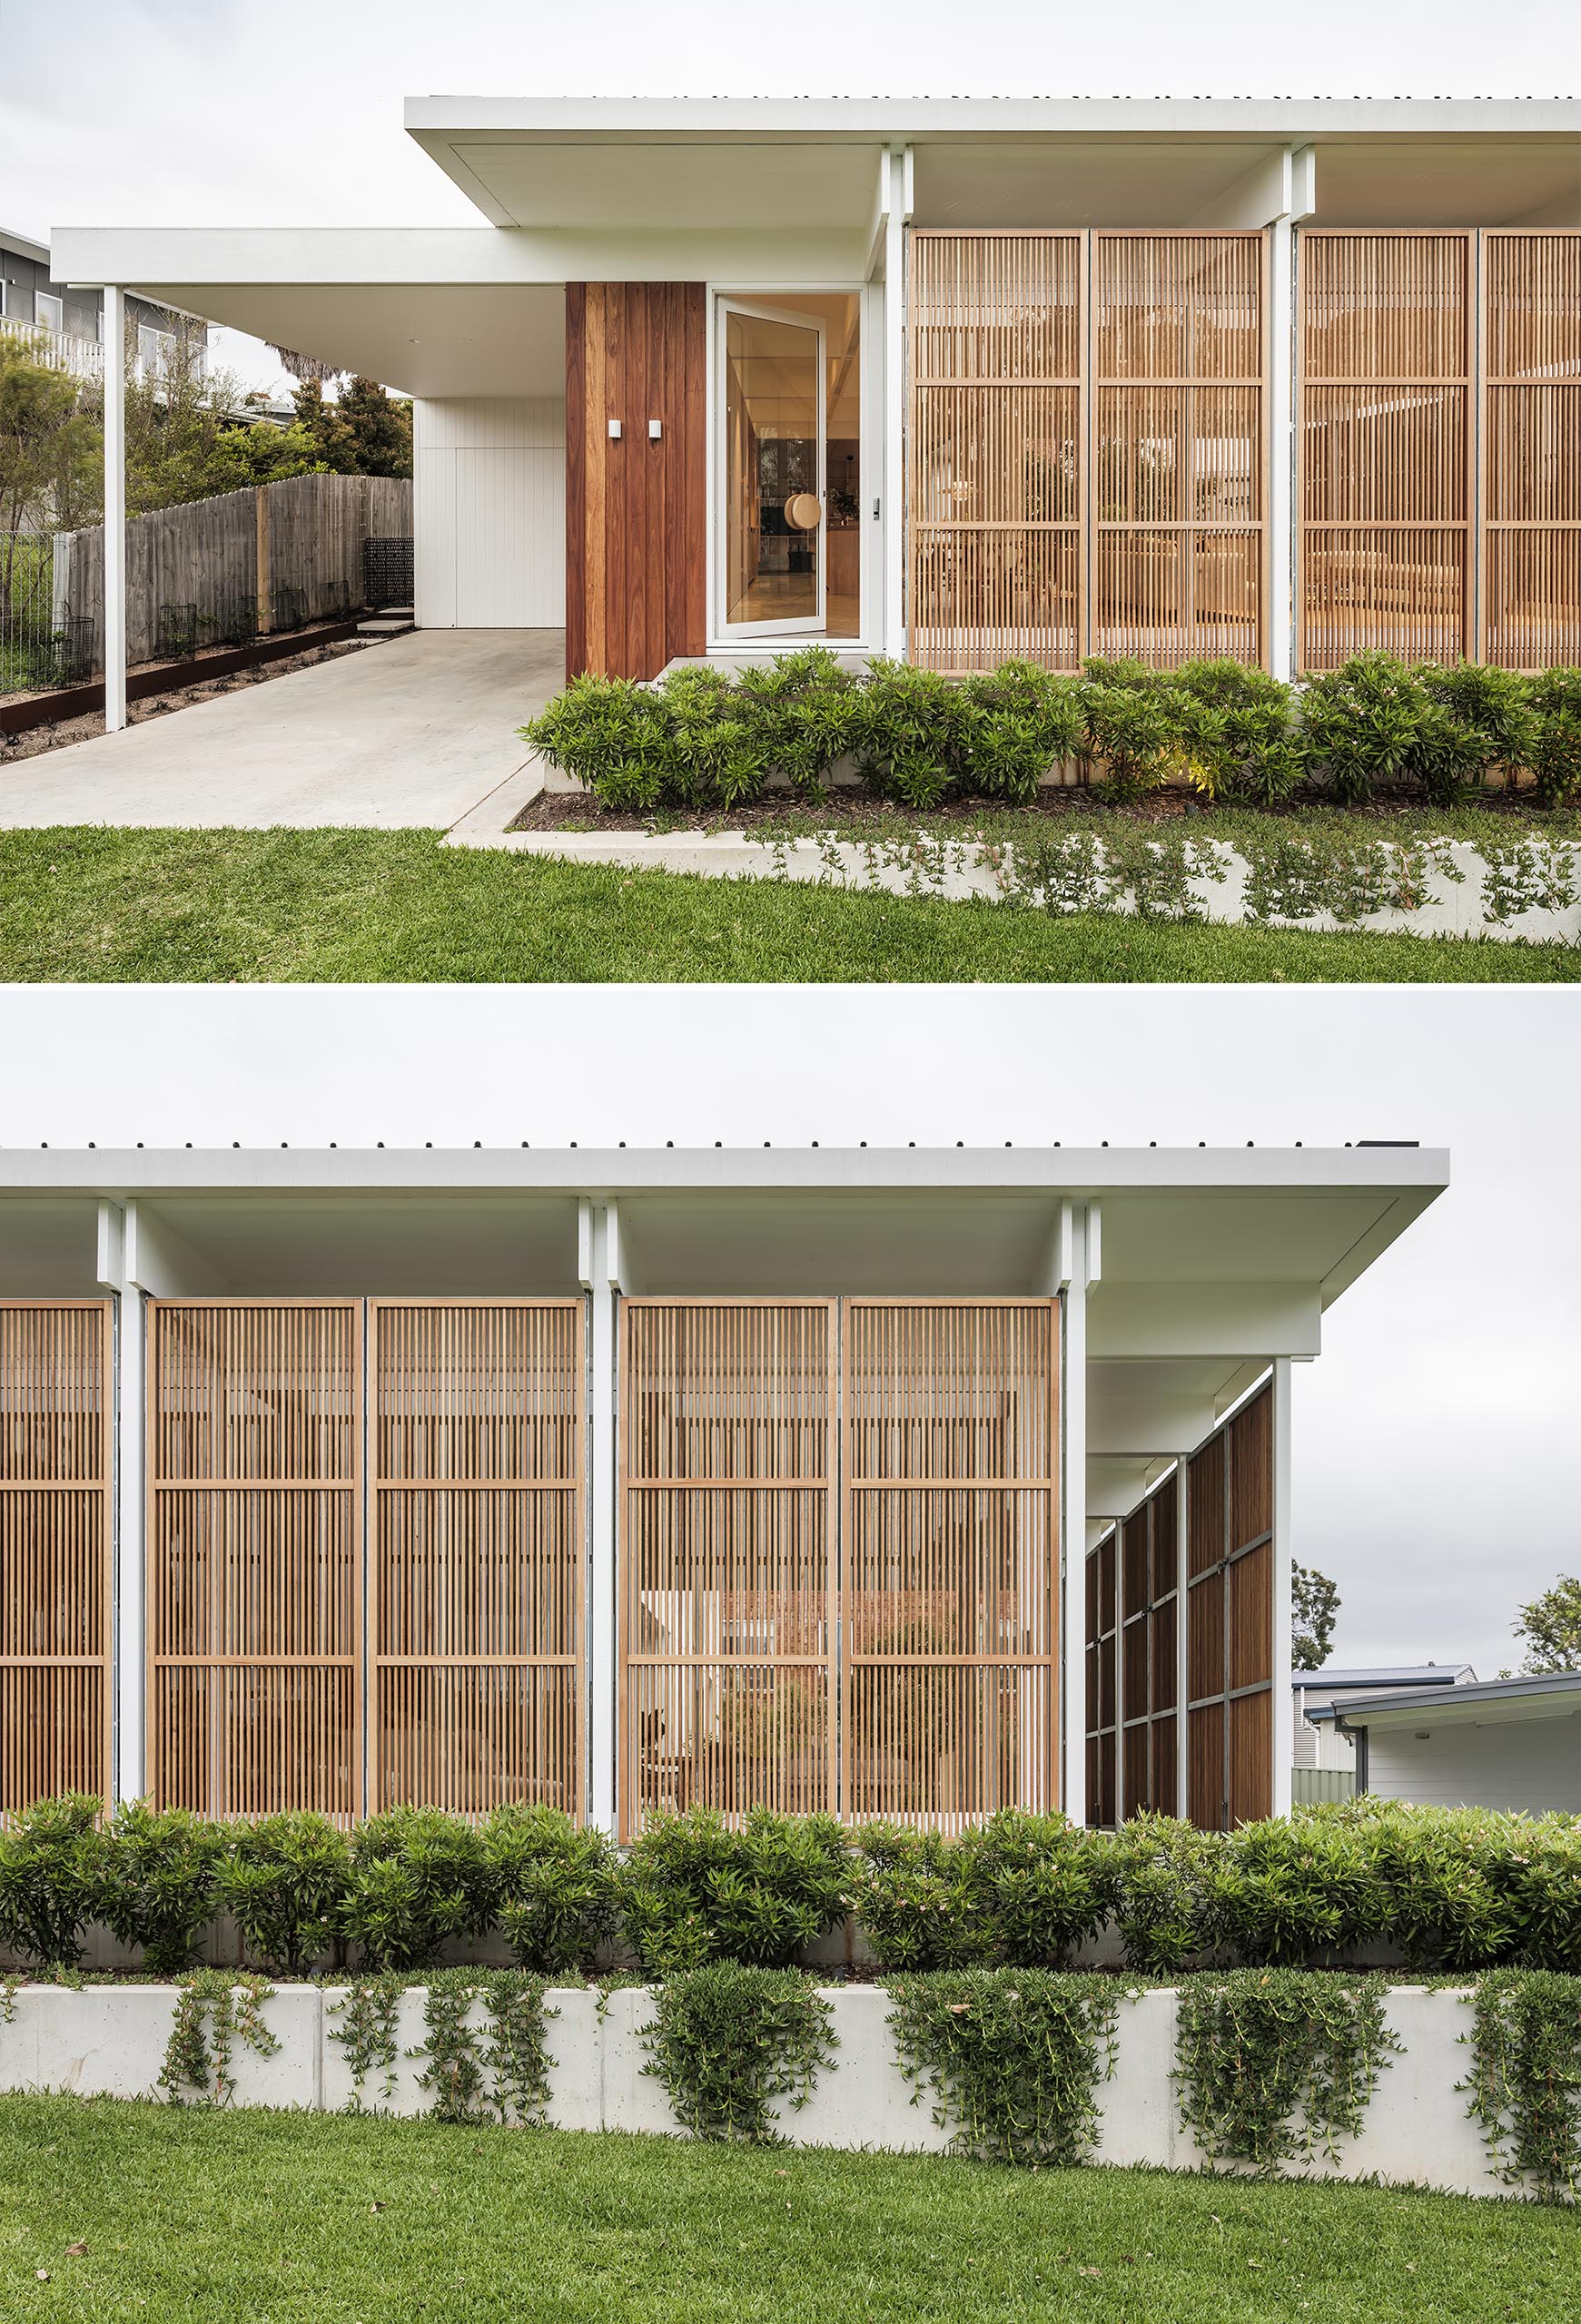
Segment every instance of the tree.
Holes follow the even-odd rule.
[[[1315,1570],[1292,1564],[1292,1668],[1307,1672],[1321,1669],[1327,1660],[1341,1600],[1336,1583]]]
[[[165,340],[158,364],[139,361],[135,326],[128,326],[125,402],[126,506],[131,517],[297,475],[320,472],[326,467],[311,435],[295,424],[286,429],[247,419],[247,397],[234,374],[207,366],[205,335],[201,329],[180,331]],[[73,524],[97,522],[102,513],[102,500],[73,516]],[[94,414],[102,425],[103,388],[97,384],[89,393]]]
[[[412,426],[410,403],[389,396],[381,385],[361,375],[352,375],[335,401],[325,401],[321,381],[308,379],[300,384],[293,397],[298,420],[313,436],[322,465],[339,473],[410,478],[412,473]]]
[[[35,552],[23,537],[51,532],[76,519],[78,508],[95,500],[102,480],[102,438],[85,404],[80,381],[39,361],[35,344],[24,337],[0,334],[0,623],[8,619],[25,566],[31,579]]]
[[[1528,1649],[1520,1667],[1523,1676],[1581,1671],[1581,1577],[1560,1575],[1551,1588],[1519,1609],[1514,1632]]]

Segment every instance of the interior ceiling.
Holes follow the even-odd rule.
[[[147,296],[201,314],[211,320],[361,373],[410,396],[561,397],[565,392],[565,294],[561,284],[149,284],[138,286]]]

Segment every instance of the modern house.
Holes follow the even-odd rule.
[[[1427,1694],[1412,1687],[1370,1693],[1362,1699],[1314,1708],[1309,1717],[1349,1736],[1355,1750],[1357,1791],[1434,1807],[1477,1807],[1537,1815],[1553,1812],[1581,1816],[1581,1671],[1459,1684]]]
[[[92,379],[103,372],[103,293],[98,288],[66,285],[54,278],[48,247],[0,225],[0,333],[25,335],[35,341],[51,366]],[[162,370],[171,340],[193,327],[192,319],[134,295],[125,300],[125,321],[135,330],[138,365]]]
[[[546,1800],[627,1835],[660,1807],[766,1805],[949,1827],[1010,1804],[1103,1821],[1148,1805],[1217,1827],[1290,1804],[1290,1367],[1318,1356],[1324,1313],[1448,1185],[1443,1153],[1365,1143],[1341,1148],[1013,1150],[0,1150],[0,1809],[69,1787],[228,1814],[301,1805],[347,1818],[401,1800],[479,1814],[503,1798]]]
[[[478,229],[291,231],[114,227],[58,232],[54,266],[70,284],[153,296],[381,380],[416,398],[417,610],[420,625],[564,627],[568,667],[651,677],[675,658],[756,651],[816,636],[963,674],[1018,655],[1068,670],[1089,655],[1230,656],[1283,675],[1333,666],[1361,647],[1527,668],[1581,660],[1581,104],[1572,100],[543,100],[482,97],[410,100],[406,128],[483,214]]]

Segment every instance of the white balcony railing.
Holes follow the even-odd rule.
[[[103,378],[103,350],[98,342],[64,332],[55,332],[15,318],[0,317],[0,334],[29,341],[29,354],[43,366],[88,380]]]

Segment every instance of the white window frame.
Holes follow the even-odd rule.
[[[45,290],[35,290],[35,327],[45,330],[57,336],[64,335],[65,324],[64,296]],[[44,309],[54,309],[54,320],[51,320]]]

